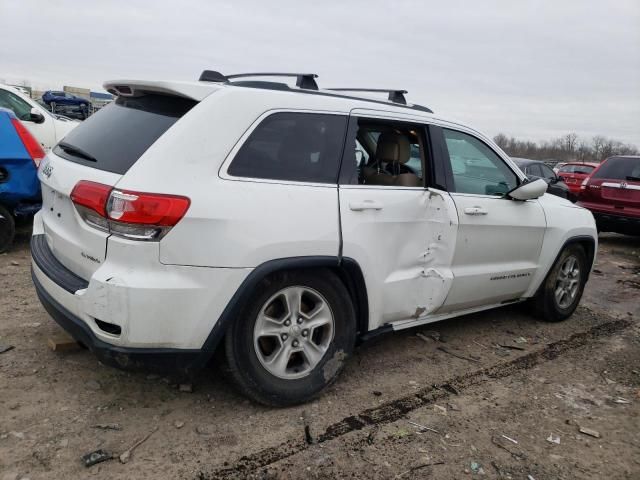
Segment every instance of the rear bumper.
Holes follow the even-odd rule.
[[[209,357],[203,350],[192,350],[161,348],[130,348],[115,346],[104,341],[97,337],[84,321],[70,312],[53,298],[45,289],[32,270],[32,278],[39,300],[52,318],[68,333],[77,341],[81,343],[94,353],[103,364],[126,370],[134,370],[155,371],[164,373],[173,372],[189,375],[204,365]]]
[[[49,247],[45,235],[35,233],[31,241],[32,277],[40,301],[57,323],[78,341],[87,346],[105,364],[123,369],[181,373],[188,374],[204,366],[212,355],[224,332],[224,327],[220,321],[223,311],[250,270],[189,267],[161,265],[158,261],[157,244],[152,252],[146,251],[154,246],[145,245],[133,247],[137,256],[127,255],[128,262],[118,262],[118,244],[114,242],[108,259],[86,280],[76,275],[59,261]]]
[[[640,236],[640,217],[625,215],[621,215],[614,213],[598,211],[597,209],[593,208],[591,204],[587,203],[578,202],[579,205],[590,210],[595,218],[599,231],[614,232],[623,234]]]

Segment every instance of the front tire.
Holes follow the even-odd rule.
[[[289,406],[309,401],[334,382],[352,351],[355,343],[355,314],[349,295],[339,278],[327,270],[308,271],[294,270],[278,273],[264,279],[227,332],[225,342],[226,357],[232,377],[243,393],[257,402],[272,406]]]
[[[554,322],[565,320],[573,314],[582,296],[587,277],[588,268],[585,250],[579,244],[573,244],[566,247],[557,259],[534,300],[534,307],[539,317],[545,321]]]

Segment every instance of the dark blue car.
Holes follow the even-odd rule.
[[[54,113],[59,110],[63,110],[67,111],[70,109],[74,109],[78,110],[86,117],[88,113],[90,104],[89,100],[63,91],[58,91],[48,90],[42,96],[42,100]]]
[[[4,251],[12,244],[15,233],[15,221],[17,217],[28,217],[36,213],[41,205],[41,195],[40,184],[37,177],[37,167],[45,154],[39,143],[22,124],[11,110],[0,108],[0,253]]]

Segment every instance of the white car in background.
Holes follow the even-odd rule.
[[[81,124],[51,151],[39,168],[44,208],[35,216],[31,246],[34,285],[42,304],[57,322],[107,364],[126,369],[176,369],[188,374],[207,364],[219,344],[224,347],[231,374],[244,393],[261,403],[283,406],[310,400],[335,380],[357,342],[382,334],[479,311],[525,301],[546,321],[563,321],[575,311],[592,266],[598,242],[593,214],[564,199],[546,194],[547,184],[541,179],[530,181],[490,139],[471,128],[436,115],[424,106],[407,104],[401,91],[389,91],[388,101],[358,97],[358,93],[318,89],[312,74],[298,74],[295,88],[279,82],[241,80],[257,74],[227,76],[206,70],[197,82],[119,80],[104,85],[117,99]]]
[[[56,144],[70,131],[77,126],[80,122],[58,115],[54,115],[41,105],[26,95],[21,91],[11,86],[0,84],[0,107],[12,110],[16,116],[38,141],[45,150],[49,150]]]

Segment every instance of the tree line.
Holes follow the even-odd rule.
[[[531,141],[517,139],[501,133],[494,137],[494,140],[509,156],[539,160],[574,161],[584,161],[599,162],[613,155],[638,155],[640,152],[636,146],[598,135],[589,140],[581,138],[576,133],[570,133],[554,139],[538,143]]]

